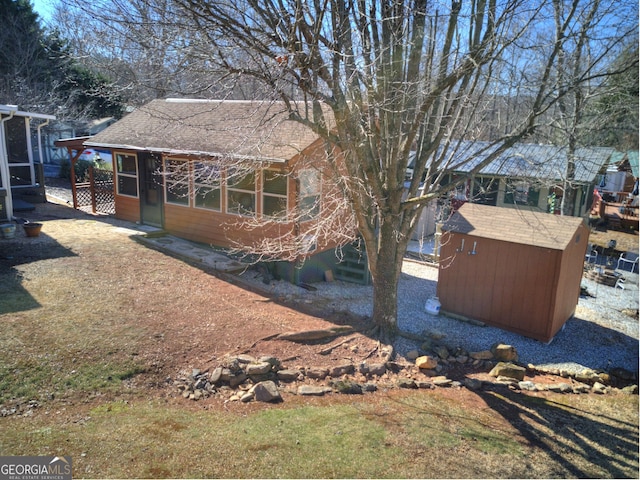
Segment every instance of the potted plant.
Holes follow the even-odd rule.
[[[38,222],[30,223],[32,222],[28,222],[23,224],[23,228],[27,237],[35,237],[39,236],[42,227],[42,223],[36,223]]]

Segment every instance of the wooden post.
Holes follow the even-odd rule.
[[[73,154],[73,149],[70,147],[68,147],[68,151],[71,165],[70,169],[71,189],[72,187],[73,205],[74,209],[78,209],[77,194],[76,186],[75,169],[75,165],[79,157],[78,153],[75,157]],[[79,153],[82,154],[81,150]]]
[[[89,185],[91,197],[92,211],[95,214],[97,210],[96,193],[94,177],[94,167],[90,166],[88,170],[89,172]]]

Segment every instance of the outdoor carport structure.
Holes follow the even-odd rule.
[[[550,341],[574,313],[578,302],[589,231],[581,218],[560,216],[544,213],[466,203],[443,226],[437,293],[444,313],[475,320],[545,342]]]

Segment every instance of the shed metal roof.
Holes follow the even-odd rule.
[[[493,160],[479,171],[478,175],[528,178],[561,181],[566,177],[566,168],[568,160],[567,148],[550,145],[529,144],[519,143],[508,149]],[[470,173],[489,157],[498,148],[489,142],[477,141],[461,141],[452,143],[449,156],[449,163],[455,172]],[[575,153],[575,177],[574,181],[588,184],[593,182],[599,172],[615,151],[612,147],[583,147],[577,149]]]
[[[442,227],[443,231],[466,234],[477,237],[558,250],[564,250],[572,240],[577,229],[584,221],[578,217],[559,216],[547,213],[469,203],[465,203]]]
[[[216,100],[162,99],[152,101],[134,111],[85,142],[86,146],[154,151],[178,155],[192,155],[223,156],[253,160],[284,162],[292,158],[318,139],[318,135],[298,122],[291,120],[282,102]]]

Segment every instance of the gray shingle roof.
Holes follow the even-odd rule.
[[[317,140],[318,136],[311,130],[290,119],[283,104],[278,102],[268,102],[172,99],[162,99],[153,101],[139,108],[85,142],[86,146],[98,146],[110,148],[122,148],[170,153],[236,157],[272,161],[287,161]]]
[[[508,242],[559,250],[564,250],[573,237],[579,225],[583,222],[582,218],[576,217],[560,216],[546,213],[469,203],[465,203],[443,226],[441,230],[466,234],[482,238],[493,239]]]

